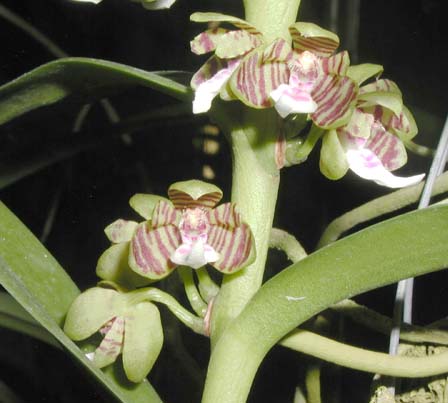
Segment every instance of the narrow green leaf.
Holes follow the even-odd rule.
[[[346,298],[404,279],[443,269],[448,266],[448,206],[438,206],[399,216],[368,228],[321,249],[283,271],[264,284],[242,312],[226,329],[213,349],[202,403],[233,403],[245,401],[257,368],[265,355],[280,339],[306,320],[333,304]],[[232,385],[231,391],[227,385]]]
[[[0,283],[23,307],[36,321],[46,329],[100,382],[120,401],[125,403],[162,402],[148,381],[131,387],[119,381],[115,374],[107,375],[100,370],[94,367],[84,354],[65,334],[60,327],[71,303],[79,294],[79,290],[67,274],[50,254],[20,221],[4,204],[0,202]]]
[[[191,93],[189,88],[164,76],[163,72],[153,73],[129,66],[108,61],[86,58],[64,58],[43,65],[0,87],[0,125],[27,112],[43,106],[47,106],[59,101],[72,94],[91,96],[106,92],[112,88],[134,85],[142,85],[161,92],[183,101],[189,102],[191,98]]]

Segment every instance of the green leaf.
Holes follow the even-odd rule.
[[[265,355],[280,339],[309,318],[337,302],[355,295],[408,278],[443,269],[448,266],[448,206],[437,206],[402,215],[373,226],[323,248],[286,269],[264,284],[237,318],[228,326],[215,345],[211,359],[202,403],[233,403],[245,401],[257,368]],[[232,385],[231,391],[227,385]]]
[[[50,254],[24,225],[7,208],[4,204],[0,202],[0,284],[32,315],[35,320],[52,334],[74,357],[83,366],[119,400],[125,403],[162,402],[157,394],[148,382],[144,382],[132,388],[120,381],[114,373],[107,375],[95,368],[80,349],[65,334],[60,327],[71,303],[79,294],[79,290],[67,274]]]
[[[47,106],[59,101],[72,94],[81,95],[91,97],[106,92],[112,88],[134,85],[140,85],[148,87],[174,97],[182,101],[189,102],[191,98],[191,92],[189,88],[163,76],[163,72],[159,73],[149,72],[129,66],[108,61],[86,58],[64,58],[43,65],[0,87],[0,125],[27,112],[43,106]]]
[[[14,331],[19,332],[39,340],[59,349],[62,347],[53,336],[37,323],[31,315],[13,298],[5,292],[0,292],[0,327],[2,327]]]

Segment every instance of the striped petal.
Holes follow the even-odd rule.
[[[213,55],[213,56],[209,58],[193,76],[190,85],[195,90],[203,83],[209,80],[219,72],[223,69],[227,68],[227,61],[220,59]]]
[[[196,207],[212,208],[222,199],[222,191],[216,186],[212,184],[197,180],[190,180],[175,183],[171,185],[168,191],[169,198],[177,209],[195,208]]]
[[[137,227],[138,223],[134,221],[129,221],[121,219],[118,219],[108,226],[106,227],[104,231],[109,240],[114,243],[128,242],[131,239],[136,227]]]
[[[263,49],[256,49],[245,57],[234,74],[230,78],[229,84],[234,95],[238,97],[242,102],[251,107],[260,109],[272,106],[272,102],[270,98],[270,93],[280,85],[288,83],[289,77],[289,70],[286,62],[272,62],[262,63],[263,57]]]
[[[381,124],[377,123],[372,125],[371,134],[364,147],[372,151],[386,169],[390,171],[396,170],[406,164],[407,160],[407,154],[403,142],[396,136],[387,132]]]
[[[337,130],[339,134],[343,134],[349,136],[367,139],[371,134],[371,130],[375,120],[373,115],[369,113],[365,113],[362,109],[356,108],[355,109],[348,124],[342,127]]]
[[[142,302],[130,308],[126,315],[125,324],[125,342],[123,348],[123,365],[127,378],[133,382],[137,383],[143,381],[147,376],[160,353],[163,343],[163,331],[159,311],[155,305],[149,302]]]
[[[237,57],[242,56],[251,50],[259,46],[263,43],[262,36],[260,35],[254,35],[247,31],[243,30],[237,30],[235,31],[231,31],[220,37],[216,49],[215,53],[218,58],[228,59]]]
[[[331,129],[340,127],[348,122],[355,107],[356,99],[358,88],[354,81],[347,77],[342,77],[330,75],[322,75],[315,85],[311,95],[313,99],[317,104],[317,110],[310,116],[317,126],[327,129]]]
[[[190,15],[190,20],[194,22],[204,23],[208,23],[213,22],[218,23],[222,22],[229,23],[240,29],[245,30],[253,34],[261,34],[254,26],[243,20],[236,17],[231,16],[223,14],[211,12],[197,12]]]
[[[170,257],[181,243],[181,239],[179,231],[174,225],[168,225],[154,229],[152,229],[145,223],[138,226],[131,243],[131,247],[129,257],[129,266],[138,274],[144,277],[156,280],[167,276],[177,265],[170,261]]]
[[[220,70],[214,75],[209,79],[205,81],[198,85],[195,91],[195,97],[193,101],[193,113],[195,114],[207,112],[210,108],[213,100],[220,92],[227,82],[234,71],[239,65],[239,61],[233,60],[227,64],[227,67]]]
[[[396,134],[403,140],[411,140],[418,132],[418,128],[412,114],[407,107],[403,105],[402,111],[399,116],[393,116],[390,125],[391,130]]]
[[[322,59],[322,68],[325,74],[334,74],[342,76],[347,74],[348,69],[350,65],[350,60],[349,55],[347,51],[344,51],[330,57]]]
[[[93,358],[93,364],[99,368],[102,368],[113,363],[121,352],[122,351],[124,336],[124,317],[119,316],[114,319],[112,324],[109,330],[108,330],[98,348],[95,350]]]
[[[229,30],[221,28],[217,27],[217,28],[207,30],[196,36],[190,43],[191,51],[196,54],[199,55],[207,53],[212,51],[216,48],[218,40]]]
[[[224,203],[216,208],[207,212],[207,217],[210,225],[214,225],[226,227],[230,227],[234,228],[241,225],[241,217],[237,210],[235,203]]]
[[[243,223],[239,226],[234,228],[230,227],[228,228],[216,225],[210,228],[208,242],[219,254],[220,258],[211,265],[223,273],[233,273],[249,265],[255,258],[255,248],[252,233],[248,225]]]
[[[360,95],[365,94],[371,92],[391,92],[399,95],[402,96],[402,94],[399,88],[396,83],[391,80],[387,79],[379,79],[374,82],[361,87],[359,91]]]
[[[160,200],[164,200],[168,202],[168,199],[160,196],[149,194],[134,194],[129,201],[130,206],[141,216],[147,220],[151,219],[154,209],[156,205]]]
[[[154,229],[164,226],[171,225],[175,225],[178,223],[180,218],[178,213],[175,209],[172,203],[169,201],[160,200],[156,205],[153,212],[151,223],[151,227]]]
[[[289,29],[292,39],[294,49],[300,52],[308,50],[321,57],[328,57],[336,50],[339,45],[339,39],[337,35],[318,26],[312,23],[298,22],[289,27]]]
[[[410,186],[418,183],[423,179],[424,174],[407,177],[400,177],[394,175],[385,168],[378,157],[370,150],[365,148],[356,150],[354,149],[347,151],[346,156],[351,170],[364,179],[372,180],[377,184],[391,188],[398,188]]]
[[[278,62],[289,62],[293,57],[294,53],[290,45],[283,39],[276,39],[263,50],[262,56],[261,63]]]
[[[226,203],[213,210],[208,212],[209,221],[211,225],[208,236],[208,243],[220,256],[219,260],[211,264],[217,269],[225,273],[234,272],[250,264],[255,258],[255,247],[252,233],[248,225],[241,221],[240,215],[236,210],[235,204],[231,203]]]

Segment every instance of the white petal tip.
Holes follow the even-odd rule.
[[[155,10],[168,9],[174,4],[176,0],[157,0],[153,1],[143,0],[142,3],[144,7],[145,8],[149,10]]]

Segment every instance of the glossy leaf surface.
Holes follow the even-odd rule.
[[[149,72],[129,66],[108,61],[88,58],[64,58],[43,65],[0,87],[0,125],[36,108],[50,105],[63,99],[72,94],[94,97],[108,92],[112,88],[134,85],[142,85],[174,97],[182,101],[190,101],[190,92],[189,88],[164,76],[163,72],[159,73]]]
[[[407,278],[443,269],[448,266],[448,250],[446,246],[448,239],[448,206],[438,206],[406,214],[373,226],[323,248],[283,271],[263,285],[236,320],[232,322],[217,342],[212,355],[203,399],[203,403],[236,403],[246,399],[254,375],[263,357],[276,342],[306,320],[331,305],[346,298]],[[245,376],[238,370],[244,366]],[[232,384],[232,391],[227,387]]]

